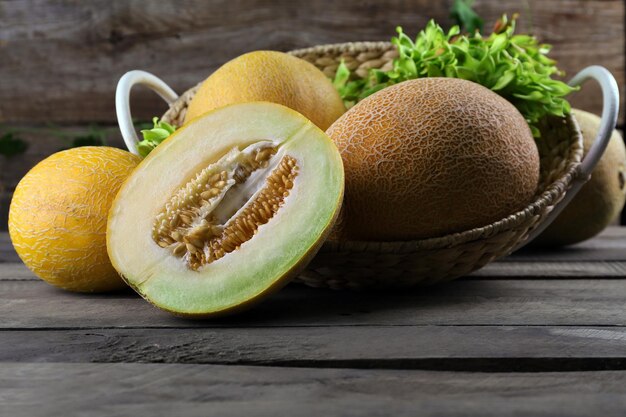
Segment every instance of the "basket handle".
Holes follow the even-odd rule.
[[[528,238],[514,249],[514,251],[526,245],[544,231],[556,218],[569,203],[588,180],[593,170],[606,149],[610,140],[613,130],[616,124],[619,108],[619,91],[617,83],[612,74],[605,67],[594,65],[583,69],[568,82],[569,86],[579,86],[589,79],[593,79],[598,82],[601,88],[603,99],[603,106],[600,127],[593,144],[585,156],[578,168],[577,174],[573,180],[572,185],[563,198],[546,217],[539,227],[530,232]]]
[[[556,218],[588,180],[594,168],[608,145],[613,130],[616,124],[619,108],[619,90],[616,80],[605,67],[594,65],[583,69],[568,82],[569,86],[579,86],[589,79],[593,79],[599,83],[603,97],[603,107],[599,131],[593,144],[579,166],[576,177],[572,180],[572,185],[563,198],[554,208],[537,228],[531,231],[527,239],[513,250],[519,249],[529,243],[546,229]],[[134,154],[138,154],[137,144],[139,140],[135,131],[130,110],[130,91],[134,85],[139,84],[143,85],[154,91],[170,105],[178,99],[178,95],[163,81],[154,75],[145,71],[134,70],[128,72],[122,76],[118,83],[116,91],[116,111],[118,122],[122,136],[129,151]]]
[[[130,92],[133,86],[138,84],[143,85],[154,91],[170,105],[178,99],[178,95],[163,81],[154,75],[145,71],[135,70],[128,72],[121,77],[117,85],[115,101],[117,118],[120,130],[126,146],[131,153],[138,155],[137,143],[139,142],[132,119],[130,108]]]

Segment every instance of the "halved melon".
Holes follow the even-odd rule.
[[[156,306],[176,314],[205,316],[242,309],[287,283],[319,249],[337,216],[342,201],[344,176],[341,158],[333,142],[315,125],[298,113],[278,104],[257,102],[227,106],[205,114],[182,128],[164,142],[142,162],[122,187],[111,209],[108,222],[107,247],[113,265],[131,287]]]

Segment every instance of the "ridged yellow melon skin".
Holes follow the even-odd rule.
[[[353,240],[409,240],[436,237],[485,225],[501,219],[526,205],[535,193],[539,177],[539,153],[529,128],[523,117],[512,104],[484,87],[468,81],[449,78],[425,78],[404,82],[384,89],[357,104],[333,124],[327,132],[337,145],[342,155],[346,177],[344,211],[340,217],[340,237]]]
[[[309,62],[281,52],[271,51],[255,51],[240,56],[226,63],[204,81],[189,105],[185,119],[185,123],[209,111],[226,105],[257,101],[265,101],[280,104],[295,110],[305,116],[321,129],[325,130],[346,111],[342,100],[330,81],[321,71]]]
[[[123,182],[140,161],[139,157],[122,150],[108,147],[80,147],[56,153],[42,161],[29,171],[17,186],[11,202],[9,216],[9,233],[16,251],[27,267],[43,280],[57,287],[76,292],[100,292],[124,288],[124,283],[109,261],[106,248],[106,229],[109,208]]]

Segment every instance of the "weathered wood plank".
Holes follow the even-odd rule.
[[[209,329],[108,329],[86,330],[17,330],[0,332],[0,362],[126,362],[261,365],[311,367],[402,369],[425,369],[459,371],[506,372],[527,371],[626,370],[626,327],[605,328],[566,326],[395,326],[342,326],[259,328],[252,327]]]
[[[622,262],[626,261],[626,235],[619,238],[619,240],[608,240],[605,235],[601,235],[596,238],[571,246],[549,249],[523,249],[507,257],[499,260],[505,262],[608,262]]]
[[[541,248],[527,247],[504,259],[516,262],[520,261],[527,262],[544,262],[555,261],[559,262],[574,261],[626,261],[626,227],[613,226],[609,226],[599,235],[589,240],[574,245],[558,248]]]
[[[534,263],[541,262],[546,263],[573,262],[577,264],[592,262],[608,263],[607,270],[621,271],[620,266],[615,265],[626,260],[626,227],[611,226],[594,238],[576,245],[555,249],[526,249],[519,251],[508,257],[497,262],[528,263]],[[0,232],[0,262],[19,262],[19,258],[15,254],[7,232]],[[0,268],[0,280],[2,280],[2,273]],[[506,266],[498,266],[498,268],[506,268]]]
[[[520,278],[524,279],[529,278],[593,278],[626,278],[626,262],[611,262],[597,261],[593,262],[557,261],[546,262],[540,261],[517,261],[515,257],[510,257],[498,262],[494,262],[479,270],[469,276],[478,278],[515,279]]]
[[[449,14],[450,2],[389,0],[382,2],[370,0],[362,1],[223,0],[208,2],[197,0],[185,1],[184,6],[173,0],[106,1],[99,0],[88,2],[29,0],[4,2],[0,10],[0,80],[0,120],[15,122],[89,122],[114,120],[113,97],[116,82],[125,71],[139,68],[154,72],[181,92],[203,79],[220,64],[242,53],[256,49],[286,50],[318,44],[365,40],[386,40],[393,36],[395,25],[401,25],[413,35],[433,17],[446,26],[450,24]],[[582,0],[531,0],[521,3],[515,0],[483,0],[476,3],[476,8],[489,24],[503,13],[521,12],[520,30],[534,32],[544,41],[554,45],[553,56],[570,75],[590,64],[604,65],[614,73],[620,86],[624,86],[624,2],[617,0],[592,1]],[[133,100],[135,117],[147,118],[163,111],[163,104],[154,94],[139,90]],[[599,90],[590,85],[585,93],[574,98],[574,105],[597,112],[601,109]]]
[[[606,262],[600,261],[588,262],[557,262],[525,261],[521,262],[515,261],[509,258],[494,262],[471,274],[464,279],[516,279],[545,278],[554,279],[558,278],[571,279],[581,279],[598,278],[609,279],[613,278],[620,279],[626,278],[626,262]],[[15,254],[10,253],[0,255],[12,261],[3,264],[0,268],[0,282],[4,281],[27,280],[36,281],[37,277],[22,264]]]
[[[207,321],[195,321],[178,319],[153,307],[130,291],[103,295],[74,294],[58,290],[40,281],[6,281],[0,283],[0,329],[85,329],[143,327],[160,328],[233,327],[248,326],[263,327],[316,326],[437,325],[564,325],[615,326],[626,325],[626,280],[465,280],[434,287],[398,292],[366,292],[362,293],[322,290],[293,285],[284,289],[248,312],[229,318]]]
[[[0,264],[5,263],[21,263],[21,261],[17,255],[13,247],[9,237],[8,233],[4,232],[0,232]],[[9,272],[4,273],[0,272],[0,275],[11,276]],[[4,270],[3,266],[0,266],[0,271]]]
[[[9,262],[0,264],[0,281],[39,281],[39,278],[31,271],[18,259],[18,262]]]
[[[525,416],[623,416],[626,405],[626,372],[594,372],[519,374],[456,373],[421,371],[274,368],[234,366],[197,366],[162,364],[9,364],[0,366],[0,384],[3,388],[0,404],[3,414],[18,417],[87,414],[91,416],[125,416],[129,415],[176,416],[184,417],[213,415],[228,416],[254,415],[271,417],[284,415],[295,416],[432,416],[455,415],[488,417]]]

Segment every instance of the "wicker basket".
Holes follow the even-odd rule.
[[[326,287],[337,289],[395,288],[442,282],[466,275],[494,260],[508,254],[521,245],[548,220],[549,216],[579,176],[582,156],[582,136],[575,119],[571,116],[565,118],[551,118],[541,125],[542,138],[540,142],[541,168],[540,183],[535,197],[527,207],[500,220],[482,227],[440,237],[413,241],[381,242],[326,242],[318,254],[296,280],[312,287]],[[289,52],[314,64],[329,76],[333,75],[342,58],[355,77],[365,77],[369,68],[389,68],[396,52],[392,44],[387,42],[360,42],[317,46]],[[188,104],[197,90],[197,85],[170,103],[170,109],[162,116],[165,121],[181,126]],[[167,96],[167,92],[158,92],[163,96]]]

